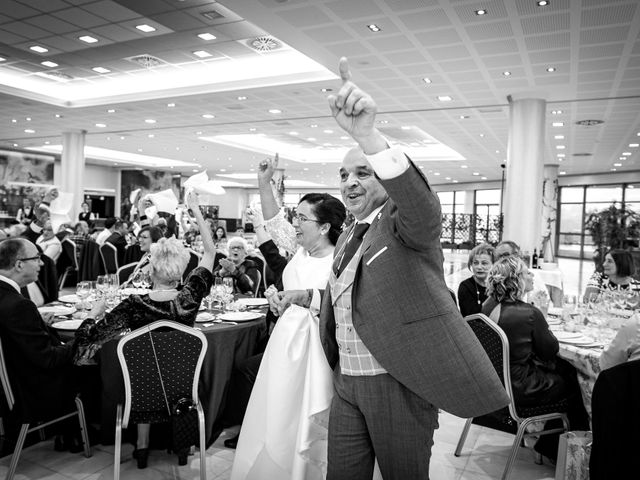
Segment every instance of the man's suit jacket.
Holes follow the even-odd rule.
[[[72,344],[63,345],[54,330],[46,326],[33,302],[25,298],[7,283],[0,280],[0,334],[6,365],[16,401],[17,413],[27,420],[42,420],[61,414],[67,406],[73,405],[73,393],[68,386],[68,379],[70,375],[72,356]]]
[[[362,243],[362,252],[352,288],[352,322],[361,339],[379,363],[398,381],[425,400],[453,414],[463,417],[472,417],[497,410],[508,404],[508,398],[493,367],[479,342],[459,313],[444,281],[442,249],[440,245],[441,213],[439,201],[421,172],[411,163],[407,171],[392,180],[380,180],[390,198],[370,227]],[[331,293],[328,288],[323,295],[320,316],[320,336],[330,365],[333,369],[339,359],[335,335],[335,320]],[[339,237],[335,251],[340,253],[349,231]]]

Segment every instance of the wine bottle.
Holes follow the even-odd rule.
[[[538,267],[538,258],[537,249],[534,249],[533,255],[532,258],[532,268],[537,269]]]

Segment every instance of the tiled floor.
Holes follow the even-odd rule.
[[[435,480],[486,480],[500,478],[513,440],[513,436],[482,427],[472,426],[461,456],[457,458],[452,454],[465,421],[443,412],[440,416],[440,428],[436,431],[430,470],[430,477]],[[87,459],[81,454],[59,453],[53,451],[53,441],[45,441],[27,448],[22,454],[16,477],[17,480],[106,480],[113,477],[113,446],[105,447],[99,445],[93,448],[93,456]],[[199,452],[191,457],[188,466],[178,467],[176,457],[163,451],[152,451],[147,469],[139,471],[131,457],[132,447],[127,445],[123,447],[123,461],[121,465],[121,479],[178,480],[199,479]],[[233,432],[225,432],[212,447],[207,450],[207,480],[227,480],[230,475],[234,451],[223,447],[223,440]],[[550,480],[554,478],[554,468],[548,464],[535,465],[532,450],[521,448],[511,478],[515,480]],[[559,263],[564,275],[564,293],[577,294],[583,290],[585,280],[593,272],[589,262],[561,259]],[[445,270],[447,284],[457,292],[458,283],[469,275],[466,265],[467,255],[447,252]],[[0,459],[0,477],[5,477],[10,457]]]

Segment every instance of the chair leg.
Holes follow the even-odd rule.
[[[12,480],[14,476],[22,449],[24,444],[29,427],[29,424],[22,424],[16,443],[16,444],[11,460],[8,472],[5,480]]]
[[[454,456],[459,457],[461,453],[461,451],[469,431],[473,418],[470,418],[466,420],[466,421],[462,432],[454,453]]]
[[[515,437],[508,460],[503,473],[502,480],[506,480],[508,479],[516,459],[519,447],[522,441],[525,431],[526,425],[522,424],[518,424],[518,430]]]
[[[200,460],[200,480],[206,480],[206,449],[205,428],[205,424],[204,413],[201,405],[198,401],[197,408],[198,413],[199,433],[199,438]]]
[[[115,437],[114,460],[114,480],[119,480],[120,476],[121,445],[122,435],[122,405],[118,404],[117,408],[116,417]]]
[[[83,441],[84,451],[85,457],[89,458],[92,456],[90,443],[84,410],[82,400],[76,395],[75,401],[77,409],[81,436]]]

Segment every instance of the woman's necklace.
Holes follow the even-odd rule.
[[[474,279],[474,285],[476,290],[477,302],[478,305],[482,305],[482,303],[480,297],[479,284],[475,278]]]

